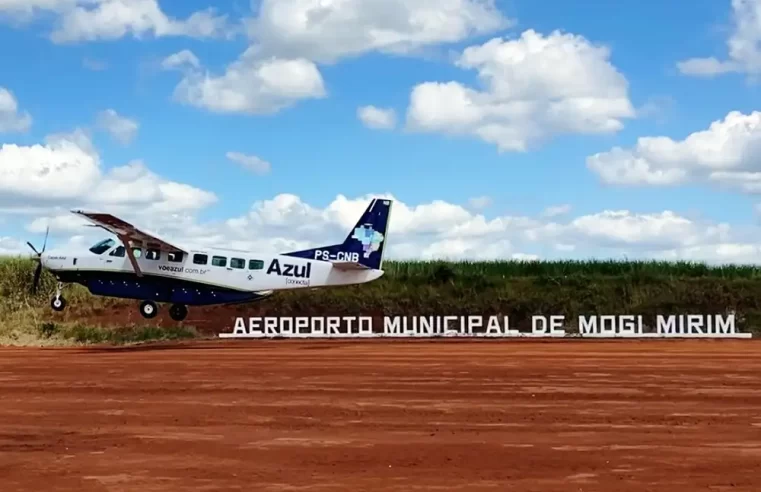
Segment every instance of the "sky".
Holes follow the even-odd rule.
[[[395,199],[387,245],[387,259],[676,259],[723,263],[758,263],[761,258],[761,91],[761,0],[701,0],[682,2],[519,0],[69,0],[0,0],[0,254],[28,254],[27,240],[40,247],[49,227],[49,248],[86,248],[109,233],[85,225],[71,209],[112,213],[171,242],[243,248],[268,254],[336,243],[345,237],[373,196]]]

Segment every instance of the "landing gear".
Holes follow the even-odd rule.
[[[172,320],[177,321],[182,321],[186,318],[188,313],[188,309],[185,305],[181,304],[175,304],[170,307],[169,313]]]
[[[156,303],[150,300],[146,300],[141,303],[139,309],[142,316],[147,319],[151,319],[155,317],[158,313],[158,307]]]
[[[147,319],[151,319],[157,316],[159,309],[156,302],[150,300],[146,300],[141,303],[139,309],[142,316]],[[177,321],[182,321],[187,317],[188,309],[184,304],[173,304],[169,310],[169,314],[172,320]]]
[[[58,312],[60,312],[64,310],[67,304],[65,299],[62,295],[63,284],[62,282],[58,282],[55,296],[51,300],[50,304],[52,309]]]
[[[54,297],[51,301],[51,308],[56,311],[60,312],[64,310],[66,306],[66,299],[61,296],[57,296],[59,297]]]

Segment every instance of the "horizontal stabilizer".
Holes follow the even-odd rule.
[[[339,270],[345,270],[349,271],[354,270],[369,270],[369,267],[357,262],[345,261],[331,261],[333,267]]]

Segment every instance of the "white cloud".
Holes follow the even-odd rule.
[[[161,65],[163,69],[168,70],[188,68],[193,68],[197,69],[201,66],[199,60],[194,53],[186,49],[169,56],[163,60]]]
[[[67,206],[115,210],[139,209],[144,214],[162,214],[195,211],[214,203],[217,199],[214,194],[188,185],[167,180],[151,172],[139,161],[134,161],[124,166],[104,170],[98,153],[85,131],[77,130],[69,134],[50,135],[43,144],[24,146],[6,143],[0,149],[0,202],[5,213],[15,210],[21,213]]]
[[[32,118],[28,112],[20,112],[18,103],[13,93],[4,87],[0,87],[0,133],[5,132],[24,132],[28,131],[32,124]]]
[[[562,222],[542,217],[505,216],[487,217],[456,204],[439,201],[413,205],[396,200],[391,221],[387,259],[499,259],[578,258],[684,259],[714,262],[760,263],[761,235],[752,228],[748,231],[726,224],[695,221],[670,211],[642,215],[626,210],[611,210],[566,219]],[[324,208],[314,206],[291,194],[280,194],[270,199],[255,202],[244,216],[203,222],[197,217],[200,210],[178,207],[172,210],[151,209],[151,213],[142,213],[142,207],[115,199],[122,207],[105,207],[138,226],[156,232],[172,243],[239,248],[266,253],[284,252],[335,243],[345,237],[369,202],[371,195],[352,198],[339,195]],[[74,244],[85,247],[104,236],[103,230],[84,227],[86,223],[61,208],[27,221],[27,231],[42,235],[49,224],[55,248],[61,244]],[[162,196],[146,194],[134,200],[146,204]],[[373,196],[393,197],[387,193]]]
[[[0,256],[10,256],[25,255],[29,253],[30,251],[27,245],[19,240],[10,237],[6,237],[0,236]]]
[[[291,58],[305,58],[319,62],[334,62],[343,57],[354,56],[373,51],[401,54],[409,53],[427,46],[461,41],[473,35],[488,33],[509,26],[512,22],[504,17],[495,5],[494,0],[417,0],[413,2],[405,0],[262,0],[257,17],[249,21],[249,36],[268,53]]]
[[[491,197],[485,196],[480,196],[478,197],[474,197],[469,199],[468,203],[471,208],[477,210],[483,209],[489,207],[492,203]]]
[[[720,61],[713,57],[709,58],[694,58],[678,62],[677,67],[682,74],[701,77],[711,77],[722,74],[740,71],[740,65],[734,62]]]
[[[607,47],[594,45],[582,37],[557,31],[545,36],[530,29],[515,40],[496,38],[483,44],[466,48],[456,61],[458,67],[477,71],[484,90],[470,88],[459,82],[427,82],[417,85],[412,91],[407,116],[407,125],[410,130],[474,136],[496,145],[500,151],[526,151],[530,146],[557,134],[601,134],[619,131],[623,126],[622,120],[634,117],[636,113],[628,97],[628,81],[609,61],[610,51]]]
[[[373,52],[406,54],[444,43],[459,42],[471,36],[497,30],[510,24],[494,5],[494,0],[419,0],[412,2],[392,0],[262,0],[255,16],[247,21],[251,45],[222,75],[206,72],[192,52],[185,50],[164,59],[164,69],[182,68],[186,74],[174,91],[175,100],[215,112],[225,113],[272,114],[303,100],[326,97],[325,84],[316,63],[331,63],[343,58]]]
[[[729,60],[720,60],[714,57],[688,59],[677,63],[677,68],[685,75],[708,77],[735,72],[743,72],[754,75],[761,73],[761,0],[731,0],[733,23],[733,29],[727,41],[728,55]]]
[[[108,109],[98,113],[97,117],[96,126],[100,129],[109,133],[114,139],[123,144],[127,144],[134,140],[139,130],[139,125],[137,121],[121,116],[113,109]]]
[[[707,130],[692,133],[683,140],[676,141],[668,137],[640,137],[633,148],[627,149],[616,147],[609,151],[590,156],[587,160],[588,167],[600,176],[604,183],[622,185],[644,185],[659,186],[701,181],[738,189],[747,193],[761,193],[761,112],[754,112],[746,115],[733,110],[724,119],[712,122]]]
[[[543,211],[542,216],[550,218],[555,217],[562,215],[568,214],[571,209],[571,205],[567,204],[552,206],[547,208]]]
[[[251,171],[257,174],[265,174],[271,171],[271,163],[253,155],[248,155],[238,152],[227,152],[226,157],[230,160]]]
[[[383,109],[371,105],[358,108],[357,115],[364,125],[373,129],[393,129],[396,125],[396,115],[394,109]]]
[[[259,52],[253,48],[249,48],[240,58],[228,66],[223,75],[213,75],[199,68],[193,68],[193,61],[198,59],[189,51],[178,53],[164,60],[164,65],[177,67],[182,61],[189,69],[174,91],[174,99],[180,102],[219,113],[272,114],[291,106],[301,100],[322,98],[326,96],[326,91],[322,77],[316,65],[305,59],[261,58]]]
[[[65,200],[82,196],[96,184],[100,178],[100,159],[91,147],[82,142],[87,138],[81,131],[71,135],[48,137],[44,145],[22,146],[14,144],[3,144],[0,148],[0,195],[17,197],[23,199],[54,200]]]
[[[628,211],[606,211],[597,214],[584,216],[574,219],[571,223],[572,228],[577,232],[593,240],[598,240],[604,244],[625,245],[635,245],[656,247],[693,246],[709,239],[726,239],[727,227],[702,228],[694,222],[669,211],[660,213],[639,215]]]
[[[157,0],[1,0],[0,5],[0,14],[5,13],[22,20],[31,20],[34,15],[44,12],[50,12],[56,15],[56,26],[50,36],[54,43],[68,43],[81,41],[114,40],[130,35],[138,39],[150,36],[160,37],[169,36],[184,36],[196,38],[205,38],[225,36],[231,32],[227,25],[227,15],[217,15],[213,8],[195,12],[186,19],[181,20],[168,17],[161,9]]]

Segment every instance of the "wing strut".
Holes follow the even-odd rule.
[[[141,271],[134,255],[134,251],[129,243],[129,239],[123,235],[118,235],[119,239],[121,240],[124,245],[126,253],[135,272],[138,277],[143,277],[142,271]]]

